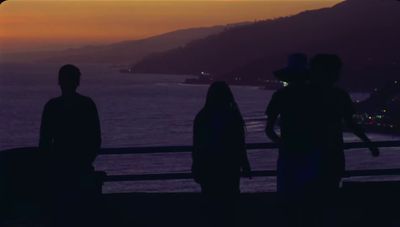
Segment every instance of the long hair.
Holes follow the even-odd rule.
[[[239,120],[241,125],[245,128],[245,124],[244,121],[237,104],[235,100],[232,92],[227,83],[223,81],[217,81],[213,83],[212,83],[208,90],[206,101],[205,105],[203,109],[206,113],[211,113],[219,109],[225,109],[232,112]]]

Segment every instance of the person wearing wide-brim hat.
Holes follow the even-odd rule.
[[[301,173],[303,169],[299,154],[304,154],[309,153],[311,141],[308,129],[308,122],[311,115],[308,110],[311,109],[309,105],[309,99],[310,89],[307,82],[309,78],[309,74],[307,56],[301,53],[297,53],[289,56],[287,66],[272,73],[281,81],[289,83],[289,86],[277,90],[272,96],[265,113],[267,117],[267,123],[265,131],[267,135],[272,141],[280,144],[278,167],[278,174],[277,181],[278,191],[286,192],[301,191],[307,183],[305,179],[300,179],[304,176]],[[280,136],[275,130],[275,126],[278,121],[280,117]]]
[[[279,80],[283,82],[291,83],[292,82],[303,82],[308,80],[309,78],[308,60],[306,55],[302,53],[296,53],[289,56],[287,66],[283,68],[273,72],[274,76]]]
[[[274,142],[279,144],[279,154],[277,166],[277,189],[279,197],[287,210],[285,215],[289,215],[286,221],[294,223],[285,223],[290,226],[296,223],[301,223],[300,217],[301,209],[297,209],[297,207],[301,208],[304,204],[299,202],[299,199],[303,198],[315,180],[317,171],[315,170],[318,166],[312,161],[316,158],[312,148],[312,136],[309,125],[312,117],[310,102],[311,98],[310,95],[309,74],[307,56],[301,53],[297,53],[289,56],[287,66],[277,71],[273,72],[274,76],[281,81],[289,83],[288,85],[276,91],[272,96],[265,113],[267,117],[267,122],[265,130],[267,136]],[[278,125],[278,118],[279,122],[280,133],[275,132],[275,126]]]

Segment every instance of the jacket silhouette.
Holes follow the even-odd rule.
[[[76,92],[80,79],[80,70],[76,67],[72,65],[64,65],[59,72],[59,84],[62,92],[61,96],[54,98],[47,102],[43,111],[40,134],[39,148],[45,163],[45,175],[47,195],[46,202],[50,220],[49,219],[50,226],[64,227],[71,226],[93,226],[99,219],[97,212],[99,212],[98,198],[97,197],[99,184],[94,170],[93,163],[100,148],[101,140],[101,136],[99,119],[95,103],[88,97],[81,95]]]
[[[313,148],[320,153],[320,173],[319,186],[326,190],[334,190],[338,188],[345,169],[345,161],[343,143],[343,132],[346,127],[369,146],[373,156],[379,156],[379,150],[373,145],[360,126],[353,119],[355,112],[354,104],[349,94],[339,87],[335,85],[340,78],[342,63],[338,56],[330,54],[319,54],[314,57],[310,63],[311,79],[311,85],[310,90],[312,94],[311,103],[311,112],[312,123],[310,127],[313,134]]]
[[[60,69],[59,78],[59,84],[62,91],[62,95],[48,101],[43,110],[40,134],[39,148],[52,163],[53,169],[62,172],[77,173],[87,172],[93,169],[92,164],[98,152],[101,142],[101,136],[99,119],[95,103],[88,97],[83,96],[77,93],[76,89],[79,84],[79,78],[80,74],[79,69],[71,65],[66,65]]]

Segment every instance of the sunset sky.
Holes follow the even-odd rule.
[[[110,1],[88,0],[84,1],[64,0],[45,1],[29,0],[8,0],[0,5],[0,51],[5,52],[60,49],[90,44],[112,43],[117,41],[138,39],[179,29],[185,28],[217,25],[273,18],[294,14],[301,11],[331,6],[341,1],[338,0],[304,1],[261,0],[257,1],[198,1],[190,0],[172,1],[168,0],[148,1],[136,1],[132,0],[116,1]]]

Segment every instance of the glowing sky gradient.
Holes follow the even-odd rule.
[[[198,1],[190,0],[172,1],[168,0],[148,1],[135,1],[131,0],[117,1],[108,1],[88,0],[84,1],[68,0],[41,1],[33,0],[9,0],[0,5],[0,51],[7,52],[27,50],[54,49],[60,49],[90,44],[108,43],[125,40],[138,39],[179,29],[186,28],[217,25],[273,18],[290,15],[306,10],[331,6],[341,1],[338,0],[304,1],[284,1],[280,0],[248,1]]]

